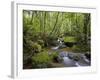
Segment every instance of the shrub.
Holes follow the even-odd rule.
[[[78,44],[80,45],[74,45],[72,48],[73,51],[78,52],[85,52],[90,51],[90,46],[86,45]]]
[[[33,51],[37,53],[40,52],[42,49],[40,44],[39,46],[39,44],[35,42],[35,43],[32,44],[31,47],[32,45],[32,50],[35,50]]]
[[[51,58],[54,62],[58,62],[58,53],[57,52],[53,52],[50,56]]]
[[[73,51],[76,52],[81,52],[80,48],[79,47],[79,46],[74,45],[72,48]]]
[[[38,42],[43,48],[44,46],[44,41],[42,40],[38,40]]]
[[[57,37],[55,36],[48,36],[46,42],[47,40],[48,45],[51,46],[56,46],[60,43],[57,42]]]
[[[51,62],[51,59],[46,51],[39,53],[36,55],[32,57],[32,63],[34,68],[47,68],[49,63]]]

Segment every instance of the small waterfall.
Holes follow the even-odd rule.
[[[53,47],[50,49],[56,50],[60,47],[58,46],[54,47]]]
[[[58,38],[57,42],[58,41],[59,42],[59,46],[62,46],[63,42]]]
[[[58,40],[57,40],[59,44],[58,45],[58,46],[53,47],[50,49],[56,50],[63,45],[63,43],[58,37]]]

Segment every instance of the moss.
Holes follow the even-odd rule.
[[[86,45],[82,45],[78,44],[80,45],[75,45],[72,47],[72,51],[77,52],[86,52],[90,51],[90,47],[89,47]]]
[[[58,62],[58,53],[56,52],[52,52],[52,54],[50,56],[53,62]]]
[[[39,53],[36,55],[32,57],[32,61],[33,67],[40,68],[44,68],[48,67],[48,65],[51,61],[51,59],[46,51],[42,51],[44,52]]]
[[[72,51],[77,52],[81,52],[80,48],[78,48],[80,47],[75,45],[72,47]]]
[[[67,36],[69,37],[64,37],[64,42],[76,42],[76,38],[74,37]]]

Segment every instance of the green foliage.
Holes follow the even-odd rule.
[[[49,46],[54,46],[58,45],[57,39],[56,35],[55,37],[53,36],[48,37],[50,36],[47,37],[47,42]]]
[[[57,63],[59,63],[63,61],[63,58],[59,58],[59,53],[57,52],[52,52],[52,54],[50,55],[52,62]],[[53,65],[52,64],[52,66],[53,66]]]
[[[42,49],[40,44],[39,46],[39,44],[35,42],[34,44],[33,41],[31,44],[33,50],[35,50],[33,51],[37,53],[41,51]]]
[[[67,36],[68,37],[64,37],[64,42],[76,42],[76,38],[75,37]]]
[[[72,50],[75,52],[80,52],[81,51],[79,47],[75,45],[72,47]]]
[[[38,41],[38,45],[39,43],[43,48],[44,46],[44,41],[39,39]]]
[[[58,53],[57,52],[52,52],[52,54],[49,55],[47,51],[44,51],[37,54],[35,56],[32,57],[32,65],[33,65],[33,68],[47,68],[47,67],[53,67],[53,61],[54,63],[57,62],[58,63],[60,61],[62,61],[58,59]],[[58,61],[59,60],[59,61]]]
[[[24,43],[23,48],[24,48],[23,51],[24,55],[23,53],[23,63],[25,64],[29,63],[30,58],[31,60],[32,55],[34,55],[42,51],[42,48],[40,44],[39,46],[39,44],[35,42],[34,44],[34,42],[30,40],[26,40],[26,43]]]
[[[52,54],[50,56],[52,60],[57,62],[58,56],[59,53],[57,52],[52,52]]]
[[[90,44],[91,38],[90,40],[91,34],[91,19],[90,21],[91,16],[90,13],[82,13],[70,12],[66,12],[48,11],[41,11],[23,10],[23,63],[26,64],[30,61],[32,57],[32,63],[34,67],[35,68],[39,68],[48,67],[49,62],[52,61],[57,61],[58,55],[59,54],[55,52],[53,53],[49,56],[47,51],[42,51],[46,48],[51,48],[53,46],[58,46],[59,44],[60,43],[56,40],[59,38],[62,38],[64,41],[66,46],[67,45],[72,43],[74,46],[72,48],[70,47],[73,51],[80,52],[90,52],[90,48],[91,42]],[[74,44],[75,43],[77,44]]]
[[[40,53],[39,53],[36,55],[32,57],[32,61],[33,67],[38,68],[44,68],[48,67],[48,65],[51,61],[51,59],[48,54],[48,52],[44,51]]]
[[[79,45],[74,45],[72,48],[73,51],[76,52],[83,52],[81,53],[86,52],[90,51],[90,46],[89,45],[77,44]]]

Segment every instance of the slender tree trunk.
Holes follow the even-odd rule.
[[[78,38],[80,34],[80,30],[77,28],[79,28],[78,21],[78,17],[76,12],[75,14],[75,22],[76,28],[74,29],[77,33]]]
[[[40,36],[42,32],[42,25],[43,27],[42,22],[42,13],[41,11],[39,15],[40,15],[39,19],[40,17]]]
[[[32,10],[32,17],[30,21],[30,24],[32,24],[34,15],[34,12]]]
[[[57,24],[59,13],[59,11],[56,18],[56,21],[53,28],[49,34],[50,35],[52,35],[54,30],[55,30]]]
[[[46,11],[44,14],[44,33],[45,35],[45,31],[46,21]]]
[[[84,43],[87,44],[87,29],[90,19],[90,15],[88,14],[84,14],[84,25],[83,29],[84,37]]]
[[[58,27],[55,34],[58,36],[60,35],[60,30],[62,26],[64,19],[63,18],[63,14],[62,12],[62,17],[60,26]]]

